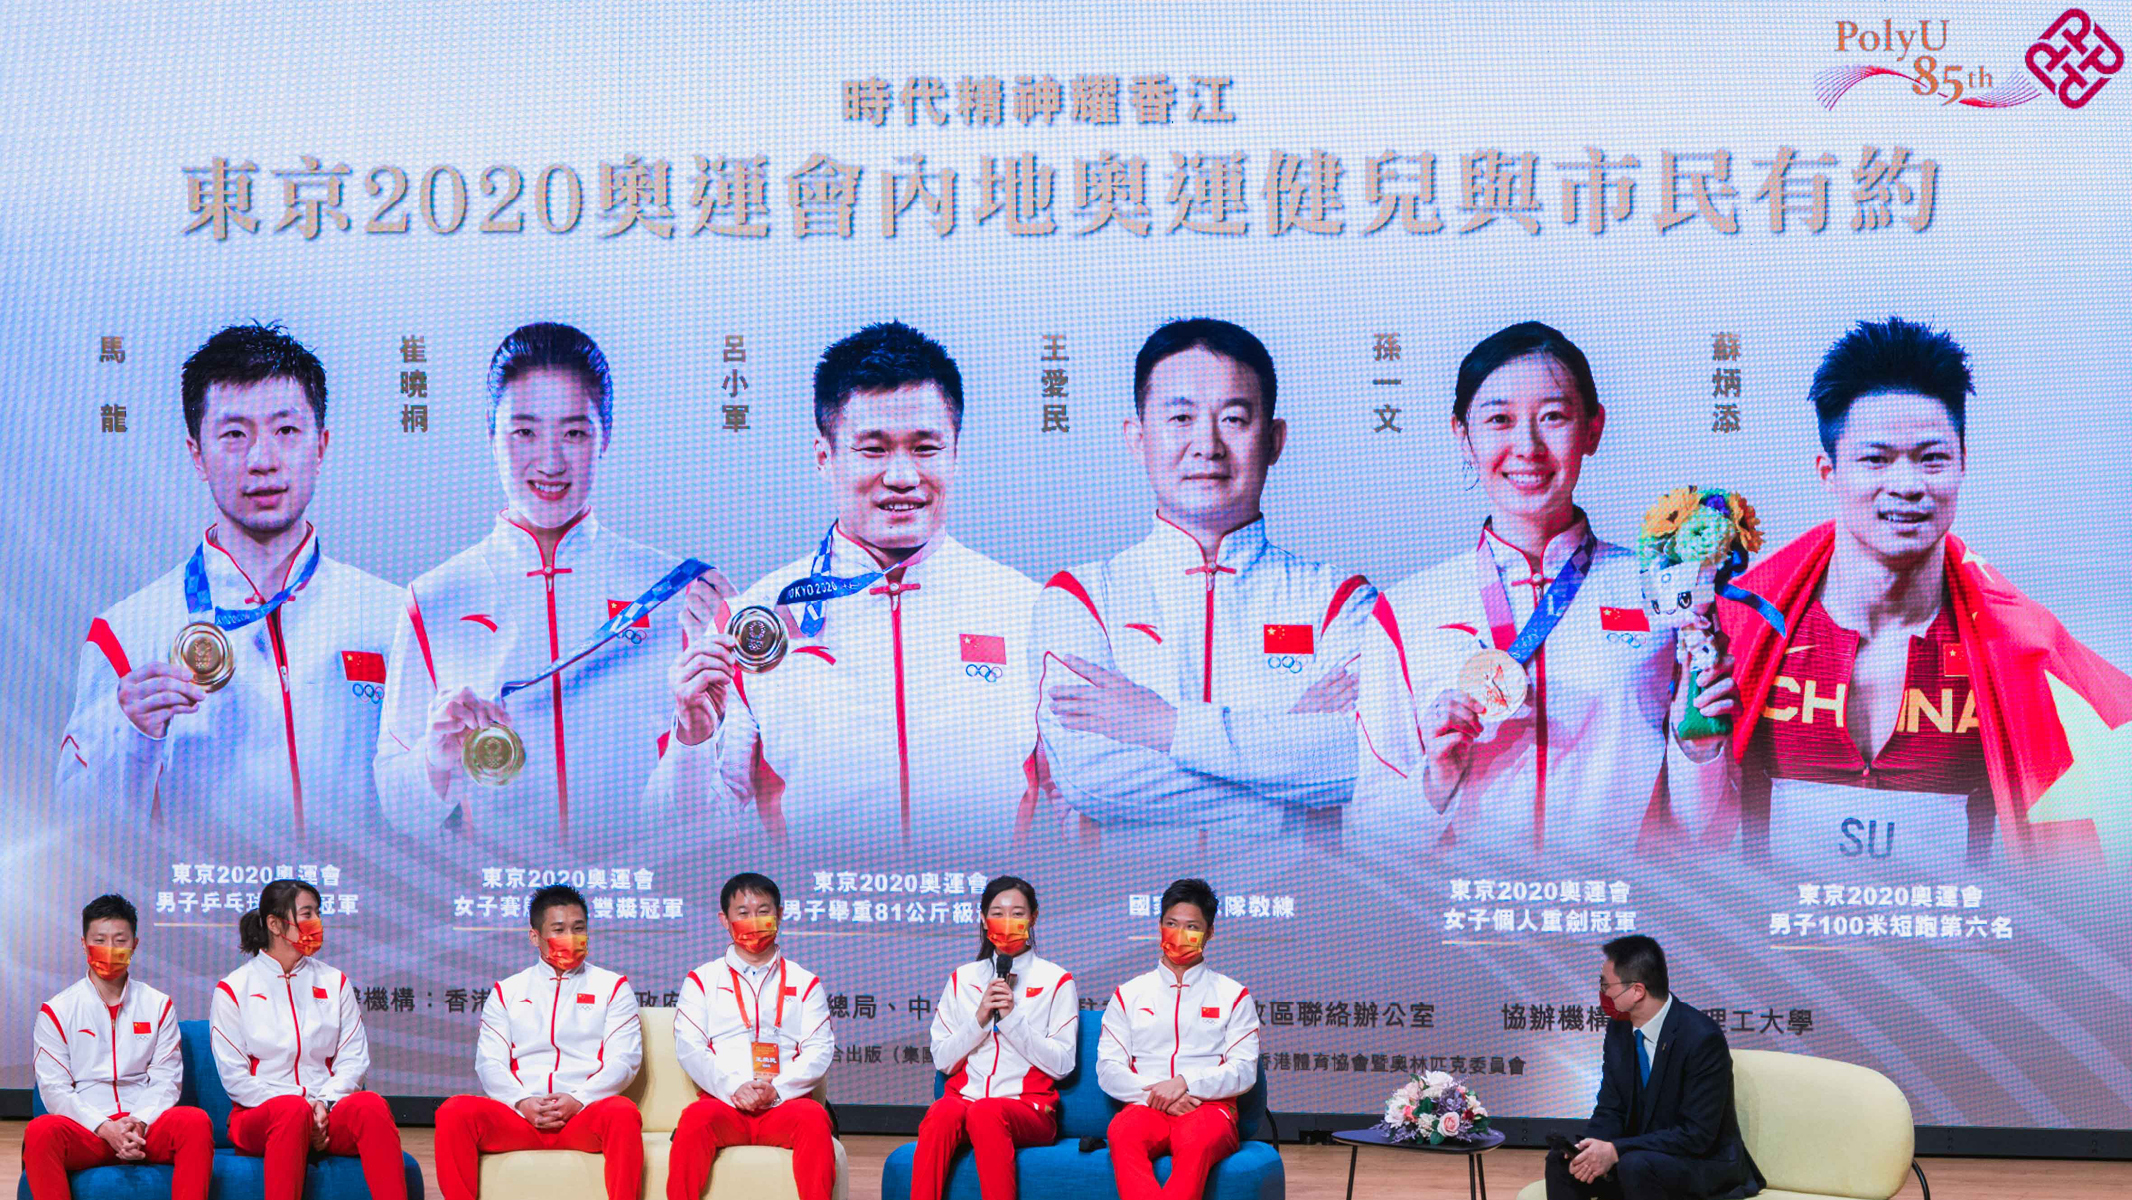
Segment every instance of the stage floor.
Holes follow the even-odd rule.
[[[1936,1200],[2121,1200],[2132,1192],[2132,1163],[2095,1161],[1938,1158],[1923,1160]],[[1356,1195],[1375,1200],[1432,1200],[1467,1196],[1463,1161],[1454,1157],[1365,1150],[1357,1166]],[[1284,1145],[1281,1149],[1286,1166],[1289,1200],[1344,1200],[1349,1156],[1345,1147]],[[904,1138],[856,1135],[845,1139],[851,1176],[848,1200],[878,1200],[882,1159]],[[1486,1157],[1491,1200],[1513,1200],[1519,1188],[1540,1176],[1542,1151],[1502,1149]],[[19,1170],[23,1121],[0,1121],[0,1178],[10,1179],[5,1196],[12,1198]],[[422,1164],[429,1196],[436,1198],[431,1129],[422,1127],[403,1130],[403,1144]],[[1904,1200],[1921,1200],[1914,1177],[1898,1195]]]

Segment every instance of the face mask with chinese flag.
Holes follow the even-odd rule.
[[[1167,961],[1178,966],[1190,966],[1199,960],[1206,936],[1201,930],[1163,926],[1160,931],[1162,954]]]
[[[730,932],[734,944],[747,954],[760,954],[775,943],[778,927],[778,918],[773,914],[730,918]]]
[[[88,966],[95,975],[104,980],[111,980],[126,972],[130,963],[132,948],[93,944],[86,947]]]
[[[588,935],[583,933],[545,937],[543,943],[542,960],[560,973],[566,973],[574,970],[584,962],[587,956]]]
[[[1012,957],[1018,956],[1028,948],[1030,922],[1028,918],[986,916],[985,921],[987,941],[999,952]]]
[[[300,955],[306,957],[314,956],[322,948],[324,940],[323,920],[314,917],[296,920],[292,943]]]

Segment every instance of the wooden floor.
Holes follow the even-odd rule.
[[[1923,1161],[1936,1200],[2123,1200],[2132,1194],[2132,1162],[1936,1158]],[[1358,1162],[1355,1193],[1370,1200],[1446,1200],[1467,1196],[1462,1160],[1403,1152],[1365,1151]],[[1290,1200],[1345,1200],[1349,1153],[1345,1147],[1288,1145],[1281,1148],[1287,1171],[1287,1194]],[[904,1138],[853,1135],[845,1140],[850,1170],[849,1200],[878,1200],[881,1162]],[[1486,1156],[1490,1200],[1513,1200],[1519,1188],[1540,1176],[1542,1152],[1534,1150],[1502,1150]],[[2,1196],[12,1196],[19,1171],[23,1121],[0,1121],[0,1178],[11,1180]],[[429,1196],[436,1197],[430,1128],[403,1129],[403,1144],[422,1164]],[[1914,1179],[1897,1195],[1903,1200],[1922,1200]]]

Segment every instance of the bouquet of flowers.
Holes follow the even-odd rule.
[[[1656,624],[1676,629],[1688,659],[1687,697],[1689,708],[1676,731],[1684,740],[1729,735],[1730,719],[1706,717],[1693,707],[1700,674],[1718,659],[1720,633],[1711,613],[1718,595],[1756,605],[1767,619],[1775,613],[1765,602],[1730,583],[1763,541],[1754,507],[1737,493],[1689,486],[1670,491],[1647,511],[1636,547],[1647,606]]]
[[[1394,1142],[1425,1141],[1433,1145],[1449,1141],[1467,1142],[1480,1139],[1491,1130],[1490,1115],[1466,1085],[1444,1072],[1431,1071],[1413,1076],[1387,1100],[1381,1127]]]

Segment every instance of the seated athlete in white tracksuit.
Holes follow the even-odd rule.
[[[639,835],[635,805],[663,747],[669,709],[663,673],[682,643],[673,608],[653,610],[582,660],[498,702],[504,683],[536,676],[677,567],[675,557],[640,544],[603,525],[592,512],[595,478],[612,430],[612,389],[605,357],[587,336],[565,325],[533,324],[515,331],[499,346],[489,369],[492,453],[509,503],[486,538],[413,581],[402,601],[376,761],[378,791],[388,820],[410,833],[456,832],[511,846],[568,846],[585,851],[630,845]],[[507,724],[523,742],[525,766],[500,787],[473,780],[460,764],[464,740],[483,726]]]
[[[1147,340],[1136,362],[1136,415],[1125,425],[1157,495],[1156,523],[1148,538],[1108,559],[1056,573],[1038,602],[1030,670],[1039,677],[1041,740],[1059,796],[1083,817],[1106,826],[1146,824],[1237,834],[1266,832],[1269,822],[1333,820],[1353,795],[1358,754],[1368,753],[1354,705],[1375,591],[1364,578],[1299,558],[1269,543],[1259,505],[1265,480],[1285,441],[1285,425],[1274,417],[1275,379],[1271,358],[1254,335],[1225,321],[1191,320],[1166,324]]]
[[[365,829],[377,814],[369,761],[384,689],[396,588],[323,554],[318,533],[305,517],[327,450],[325,373],[316,356],[277,328],[245,324],[215,333],[184,365],[181,385],[191,458],[219,513],[177,567],[93,619],[80,654],[74,706],[57,755],[56,792],[79,807],[115,805],[121,822],[155,819],[187,832],[254,832],[285,846],[290,833]],[[171,660],[175,637],[195,621],[218,624],[235,671],[212,693]]]
[[[1670,802],[1699,811],[1731,785],[1728,764],[1715,743],[1684,749],[1670,732],[1686,712],[1673,632],[1648,620],[1635,552],[1597,539],[1572,496],[1585,458],[1596,449],[1605,421],[1583,353],[1558,332],[1534,321],[1508,327],[1478,344],[1461,365],[1452,422],[1492,510],[1475,543],[1386,592],[1375,636],[1389,649],[1366,682],[1363,705],[1389,768],[1373,759],[1348,829],[1351,844],[1409,861],[1415,852],[1453,843],[1517,855],[1565,852],[1617,857],[1663,826]],[[1460,688],[1461,671],[1479,653],[1517,648],[1536,614],[1558,602],[1565,607],[1524,662],[1525,696],[1507,712],[1486,711]],[[1731,711],[1734,694],[1727,657],[1704,675],[1696,706],[1712,715]]]
[[[816,370],[816,466],[833,487],[838,516],[815,554],[773,572],[728,607],[699,585],[690,592],[686,618],[704,629],[674,667],[674,738],[647,795],[647,818],[669,828],[675,820],[733,821],[810,841],[874,836],[966,840],[1007,835],[1035,784],[1033,699],[1026,659],[1027,625],[1037,586],[1021,573],[969,549],[944,532],[963,412],[960,372],[942,348],[906,325],[872,325],[826,350]],[[791,643],[780,663],[761,673],[733,675],[732,639],[724,634],[729,609],[756,604],[782,609]],[[783,588],[812,576],[838,581],[833,599],[779,606]]]

